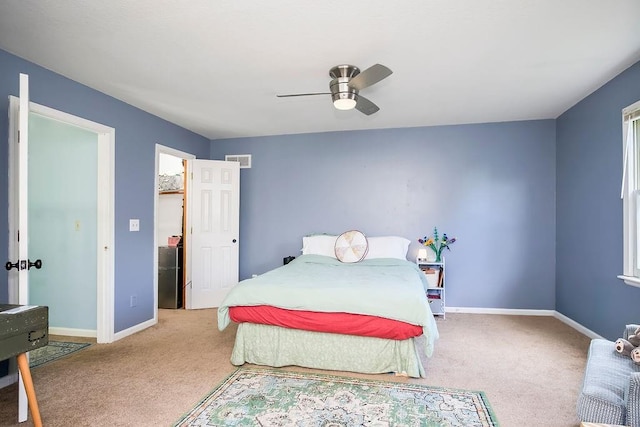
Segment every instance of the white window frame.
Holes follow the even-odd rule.
[[[640,142],[640,101],[622,110],[623,126],[623,166],[621,196],[623,203],[623,251],[624,257],[623,274],[618,276],[628,285],[640,287],[640,232],[638,228],[640,224]]]

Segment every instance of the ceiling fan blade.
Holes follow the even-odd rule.
[[[348,86],[357,90],[360,90],[367,87],[372,85],[382,80],[392,74],[392,71],[387,67],[380,64],[376,64],[361,72],[349,81]]]
[[[379,107],[369,100],[361,95],[357,95],[357,102],[355,108],[359,111],[366,115],[370,115],[378,111],[379,111]]]
[[[285,97],[296,97],[305,96],[324,95],[331,95],[331,93],[328,93],[324,92],[322,93],[306,93],[294,94],[276,95],[276,96],[280,98]]]

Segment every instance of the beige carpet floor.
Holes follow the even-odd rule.
[[[159,310],[159,324],[111,344],[96,344],[62,359],[34,369],[32,373],[44,426],[170,426],[236,368],[229,361],[235,334],[235,326],[221,332],[217,330],[215,310]],[[375,375],[339,374],[393,381],[410,381],[432,385],[481,390],[486,393],[501,426],[554,427],[580,425],[574,412],[590,339],[552,317],[463,314],[449,313],[445,320],[438,319],[440,337],[433,357],[424,361],[427,372],[427,379],[408,379],[386,374]],[[31,416],[26,423],[17,424],[17,384],[0,389],[0,426],[31,426]],[[61,340],[82,341],[76,338],[54,337]],[[306,370],[302,368],[291,367],[282,369]]]

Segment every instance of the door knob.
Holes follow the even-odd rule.
[[[31,262],[29,259],[28,265],[28,269],[32,268],[30,267],[34,267],[37,269],[41,269],[42,265],[42,261],[39,259],[38,258],[35,262]]]
[[[42,266],[42,261],[39,259],[32,263],[29,259],[28,261],[28,265],[27,267],[27,262],[23,261],[19,261],[15,263],[11,263],[10,261],[7,261],[5,265],[5,269],[8,271],[14,268],[18,269],[18,270],[27,268],[28,269],[32,268],[30,267],[34,267],[39,270]]]
[[[232,241],[233,243],[237,243],[235,242],[238,240],[234,239]]]

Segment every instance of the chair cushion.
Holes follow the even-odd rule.
[[[593,339],[590,345],[587,363],[584,376],[582,390],[578,400],[578,415],[582,421],[624,425],[626,416],[626,408],[625,395],[632,372],[640,372],[640,366],[636,365],[628,356],[621,355],[615,351],[615,344],[611,341],[600,339]]]

